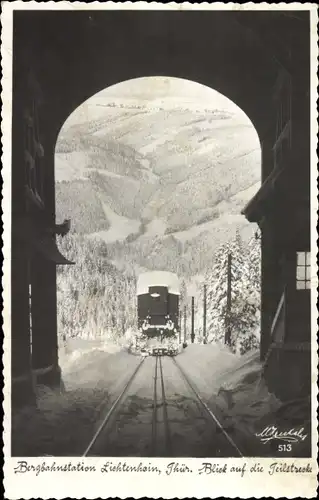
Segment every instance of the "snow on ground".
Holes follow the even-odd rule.
[[[151,222],[147,224],[145,233],[144,233],[142,237],[146,237],[163,236],[167,227],[167,225],[165,219],[161,218],[154,218]]]
[[[110,177],[122,180],[124,182],[130,182],[136,184],[137,184],[140,182],[135,179],[127,175],[123,175],[112,172],[104,169],[100,169],[94,168],[94,172],[98,172],[101,175],[105,177]]]
[[[191,380],[197,387],[201,395],[207,398],[211,396],[212,392],[212,387],[216,386],[216,378],[219,377],[233,366],[237,360],[237,356],[230,352],[228,348],[222,345],[216,344],[191,344],[177,357],[177,361],[189,376]]]
[[[129,375],[133,372],[139,361],[139,357],[128,354],[124,349],[117,352],[109,353],[103,350],[96,349],[86,353],[72,363],[69,367],[69,371],[63,371],[63,380],[67,390],[73,390],[77,388],[103,388],[111,395],[115,394],[123,385],[127,380]]]
[[[121,350],[123,348],[119,345],[104,342],[102,339],[88,339],[75,337],[68,339],[67,344],[59,346],[59,364],[62,369],[63,373],[67,373],[72,372],[74,366],[82,356],[93,351],[104,351],[105,353],[112,354]]]
[[[216,380],[211,399],[227,416],[230,421],[244,433],[248,435],[255,434],[255,430],[258,420],[266,414],[273,412],[278,409],[281,403],[273,394],[270,394],[262,376],[262,364],[259,359],[259,351],[254,351],[243,356],[228,370],[221,374]]]
[[[142,176],[141,180],[147,184],[156,184],[159,180],[160,176],[152,171],[152,170],[146,168],[142,170],[141,169]],[[140,163],[142,163],[143,160],[142,159]]]
[[[259,453],[263,456],[267,455],[272,456],[278,451],[278,443],[274,440],[264,445],[256,435],[260,433],[268,426],[277,426],[279,430],[287,430],[293,426],[297,427],[304,427],[310,436],[310,407],[307,398],[283,403],[273,394],[269,392],[263,374],[263,366],[259,359],[259,351],[252,351],[241,357],[227,371],[221,372],[219,377],[215,381],[215,386],[209,403],[217,406],[222,424],[233,430],[233,438],[242,450],[248,454],[259,448]],[[294,443],[294,456],[307,456],[309,452],[309,441]]]
[[[269,392],[263,377],[263,368],[259,358],[259,351],[252,351],[242,356],[237,356],[228,351],[225,346],[214,344],[205,345],[195,344],[187,347],[182,354],[177,357],[178,362],[189,376],[198,389],[200,394],[207,400],[209,406],[240,449],[244,454],[262,456],[268,453],[270,457],[274,452],[272,447],[275,443],[263,444],[256,435],[269,425],[277,425],[281,427],[286,425],[280,414],[285,405]],[[292,405],[301,414],[306,415],[306,401]],[[302,442],[300,444],[300,454],[305,453]]]
[[[106,217],[110,224],[110,228],[106,231],[100,231],[87,235],[91,238],[95,238],[97,237],[103,239],[106,243],[110,243],[116,241],[122,241],[129,235],[133,233],[137,233],[139,229],[140,225],[140,221],[135,219],[131,219],[117,214],[108,206],[104,202],[103,207]]]
[[[86,172],[87,174],[88,156],[83,152],[78,152],[74,151],[69,153],[55,153],[55,172],[56,178],[59,182],[64,181],[71,181],[81,179],[87,180]]]
[[[169,141],[171,136],[171,130],[169,130],[166,134],[162,132],[161,136],[156,139],[155,139],[151,137],[149,143],[144,146],[140,148],[139,147],[139,152],[144,155],[156,152],[156,148],[165,144],[165,142]]]
[[[62,131],[64,132],[72,126],[88,122],[94,120],[104,119],[106,114],[105,106],[102,104],[108,104],[101,100],[97,96],[93,96],[83,103],[71,113],[65,122],[63,126]],[[114,114],[118,117],[118,108],[107,107],[107,118],[110,119]]]
[[[216,239],[217,235],[222,242],[223,240],[223,236],[225,231],[228,225],[232,235],[235,234],[237,227],[245,224],[246,222],[244,216],[237,214],[222,214],[219,218],[214,220],[203,223],[199,225],[195,225],[188,229],[183,231],[172,233],[176,238],[182,242],[190,241],[191,240],[197,238],[200,234],[205,233],[209,234],[212,238]]]
[[[69,352],[65,352],[60,347],[59,354],[59,359],[65,391],[54,390],[41,386],[37,386],[37,406],[28,406],[15,413],[13,417],[13,443],[12,448],[14,456],[81,456],[92,437],[100,420],[104,407],[112,403],[141,359],[128,354],[123,347],[111,344],[106,344],[101,341],[88,341],[75,339],[69,343]]]
[[[70,339],[67,348],[60,348],[59,361],[66,391],[63,393],[45,388],[38,387],[38,396],[37,407],[27,407],[13,416],[13,456],[73,455],[78,456],[83,452],[99,422],[105,408],[111,405],[139,363],[141,358],[128,353],[125,347],[99,340]],[[287,430],[287,426],[296,428],[305,427],[305,433],[310,436],[309,400],[297,400],[283,404],[274,395],[270,394],[263,378],[263,372],[258,350],[242,356],[233,355],[226,346],[215,344],[194,344],[188,346],[176,358],[177,362],[184,370],[243,454],[249,456],[276,456],[278,442],[272,441],[265,446],[256,435],[268,426],[278,426],[278,430]],[[189,396],[170,359],[163,359],[164,374],[168,398],[172,397],[170,411],[175,411],[173,406],[179,402],[179,397],[186,400],[185,410],[190,405]],[[144,410],[145,398],[152,399],[151,395],[154,358],[146,359],[145,370],[134,384],[134,397],[138,396]],[[294,456],[307,456],[309,452],[309,441],[294,444]]]
[[[67,390],[75,389],[79,387],[84,388],[89,388],[102,387],[107,388],[110,393],[123,383],[127,376],[128,372],[133,371],[138,361],[136,357],[128,354],[124,339],[122,345],[101,339],[91,340],[81,339],[75,338],[68,341],[67,347],[61,347],[59,351],[59,361],[62,371],[63,382]]]
[[[149,159],[145,157],[146,158],[141,158],[140,160],[140,164],[141,164],[143,168],[147,170],[151,168],[150,160]]]
[[[232,196],[231,200],[235,200],[240,202],[243,203],[247,202],[247,200],[251,200],[255,195],[259,189],[261,184],[260,182],[256,182],[247,188],[242,190],[242,191],[237,192],[236,194]]]
[[[265,452],[264,446],[254,434],[263,430],[258,423],[267,415],[269,424],[273,426],[272,417],[282,404],[274,395],[270,394],[262,377],[262,364],[259,359],[259,351],[252,351],[243,356],[237,356],[229,352],[225,346],[211,345],[195,345],[187,347],[183,356],[179,356],[177,360],[183,363],[185,370],[196,384],[201,394],[208,400],[208,404],[222,424],[229,433],[241,451],[250,455],[258,449],[261,455]]]

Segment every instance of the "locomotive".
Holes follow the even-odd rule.
[[[147,339],[146,352],[149,354],[166,355],[164,354],[172,355],[177,354],[178,350],[179,322],[179,300],[180,290],[178,277],[175,273],[160,271],[154,271],[141,274],[138,278],[137,285],[137,306],[138,328],[143,337]]]

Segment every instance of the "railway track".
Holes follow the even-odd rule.
[[[176,358],[171,358],[173,362],[178,369],[185,382],[189,388],[191,392],[195,397],[196,400],[199,405],[204,411],[211,422],[216,425],[236,453],[239,457],[243,457],[243,455],[238,447],[227,431],[226,431],[221,423],[217,417],[204,401],[197,390],[194,385],[181,367],[175,359]]]
[[[147,359],[148,367],[153,370],[153,382],[150,384],[146,382],[149,392],[149,398],[140,398],[141,410],[144,420],[143,425],[138,425],[139,410],[130,415],[127,409],[130,400],[134,399],[134,391],[128,394],[129,390],[145,362],[145,357],[141,360],[125,385],[123,389],[106,414],[82,456],[114,456],[121,447],[127,438],[125,434],[117,433],[116,426],[121,417],[129,415],[123,427],[130,429],[136,437],[129,451],[132,456],[140,456],[134,448],[138,448],[139,441],[143,440],[147,442],[146,453],[141,456],[167,457],[179,456],[179,445],[176,437],[178,433],[177,429],[184,425],[185,409],[191,405],[196,407],[196,413],[204,415],[204,428],[212,428],[212,443],[222,440],[223,445],[229,452],[229,456],[243,456],[233,439],[225,429],[215,414],[202,398],[197,389],[175,358],[165,357],[164,362],[161,356]],[[176,372],[178,377],[182,379],[185,389],[180,396],[187,402],[187,406],[179,407],[176,398],[176,392],[169,391],[169,385],[176,381]],[[196,423],[191,423],[192,433],[197,432]],[[187,443],[188,434],[184,434],[183,441]],[[118,456],[125,456],[129,454],[120,451]],[[202,437],[204,446],[207,446],[207,441]],[[150,372],[144,380],[150,379]],[[165,366],[167,372],[167,376],[165,381]],[[140,375],[145,375],[144,370]],[[172,376],[169,380],[168,373]],[[148,413],[144,410],[147,406]],[[174,367],[170,366],[171,362]]]
[[[153,456],[171,456],[171,439],[166,398],[162,362],[162,356],[156,356],[155,361],[154,386],[153,395],[154,393],[153,405],[152,428],[152,452]],[[162,415],[162,423],[159,419],[160,408]],[[158,396],[158,385],[160,385],[160,399]],[[163,433],[159,432],[159,427],[163,427]]]
[[[128,390],[140,369],[145,361],[144,357],[137,366],[133,373],[125,385],[123,389],[108,411],[106,415],[99,426],[93,437],[82,456],[85,457],[90,455],[94,450],[94,447],[101,436],[103,431],[105,431],[113,416],[118,411],[121,404]]]

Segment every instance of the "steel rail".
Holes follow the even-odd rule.
[[[161,380],[162,399],[163,403],[163,418],[165,434],[165,444],[167,456],[171,456],[171,438],[169,425],[167,407],[167,403],[166,399],[164,381],[162,363],[161,356],[159,359],[160,372]]]
[[[156,356],[155,361],[154,383],[153,400],[153,404],[152,425],[152,454],[154,457],[156,453],[157,437],[157,409],[158,411],[157,404],[157,382],[158,374],[157,376],[158,368],[158,356]]]
[[[100,435],[102,431],[105,427],[109,421],[111,417],[119,406],[123,398],[130,386],[137,374],[145,360],[144,357],[137,366],[133,373],[124,387],[120,394],[114,402],[109,410],[103,420],[90,442],[82,456],[82,457],[86,457],[93,447]]]
[[[193,385],[184,371],[173,357],[172,360],[179,370],[183,377],[185,381],[201,405],[209,416],[219,428],[233,448],[234,448],[240,457],[244,456],[239,449],[233,440],[225,430],[222,425],[212,411],[208,406],[203,400],[196,389],[195,389]]]

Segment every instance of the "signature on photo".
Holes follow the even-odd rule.
[[[300,441],[304,441],[308,435],[304,433],[304,428],[297,429],[293,428],[286,430],[281,431],[275,426],[267,426],[259,433],[255,433],[256,437],[259,437],[261,442],[265,444],[273,440],[278,440],[285,441],[291,443],[296,443]]]

